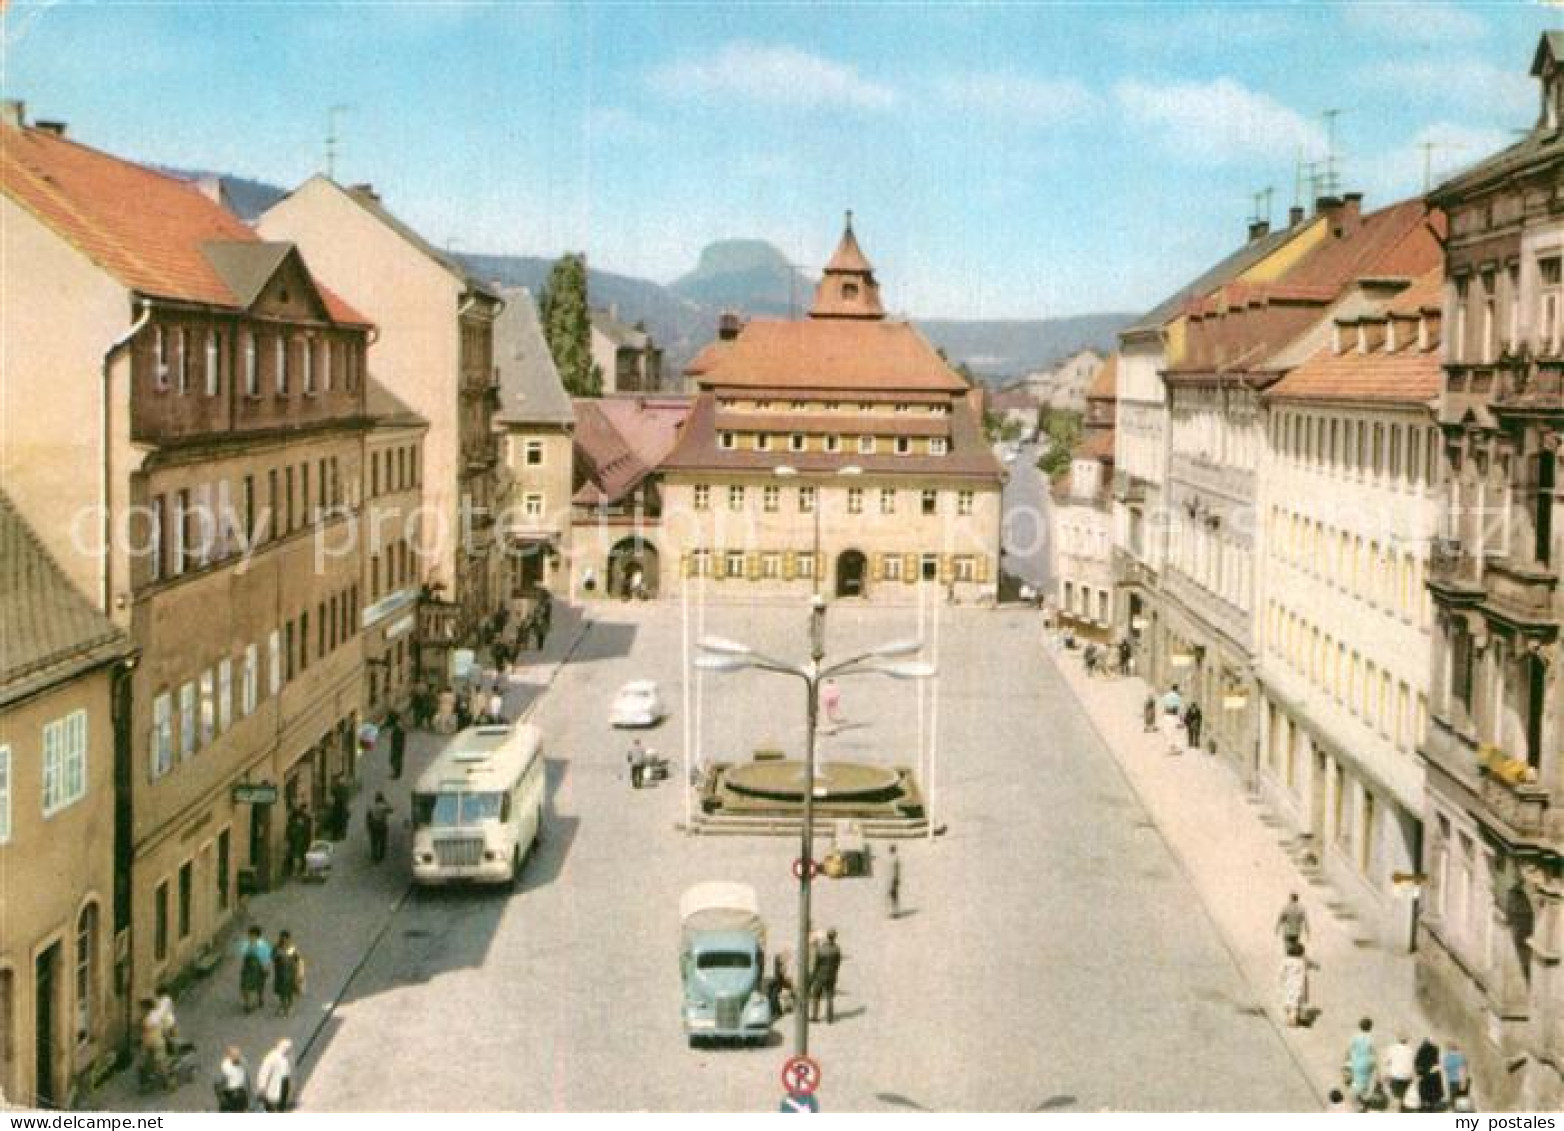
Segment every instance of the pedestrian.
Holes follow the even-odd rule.
[[[1425,1037],[1417,1049],[1415,1060],[1415,1068],[1417,1075],[1417,1090],[1421,1110],[1425,1112],[1443,1111],[1446,1099],[1444,1083],[1440,1070],[1440,1050],[1431,1038]]]
[[[141,1071],[142,1078],[166,1086],[168,1082],[170,1063],[168,1042],[158,1011],[157,1002],[151,998],[143,998],[138,1002],[142,1013],[140,1024],[140,1042],[142,1058]]]
[[[415,683],[411,696],[412,716],[412,723],[415,728],[427,730],[433,718],[435,705],[434,694],[421,679]]]
[[[487,705],[487,710],[492,723],[505,723],[503,698],[497,682],[492,685]]]
[[[1467,1058],[1454,1040],[1446,1046],[1442,1060],[1443,1082],[1451,1103],[1452,1110],[1456,1110],[1456,1101],[1469,1097],[1470,1087],[1470,1079]]]
[[[1144,733],[1154,733],[1157,728],[1158,705],[1154,694],[1148,692],[1142,708]]]
[[[895,844],[888,847],[889,858],[888,871],[885,890],[888,915],[893,920],[899,918],[901,912],[900,901],[902,874],[902,866]]]
[[[312,821],[307,811],[301,806],[295,806],[290,809],[285,828],[286,854],[286,870],[289,875],[300,876],[304,871],[304,861],[312,836]]]
[[[269,1051],[259,1066],[255,1082],[256,1089],[266,1111],[271,1114],[288,1111],[292,1097],[292,1085],[293,1067],[291,1062],[292,1042],[284,1037]]]
[[[816,949],[811,971],[810,990],[810,1012],[812,1021],[819,1021],[820,1005],[823,998],[825,1003],[827,1024],[834,1024],[834,1002],[842,957],[837,941],[837,930],[831,927],[826,933],[825,938]]]
[[[1376,1088],[1376,1072],[1378,1061],[1372,1034],[1373,1021],[1365,1016],[1359,1023],[1359,1030],[1350,1041],[1346,1062],[1351,1090],[1359,1105],[1365,1109],[1371,1106]]]
[[[1200,746],[1200,739],[1203,723],[1203,713],[1197,702],[1191,702],[1187,707],[1184,713],[1184,721],[1189,745],[1198,750]]]
[[[293,941],[289,931],[284,930],[279,933],[272,955],[273,986],[278,1002],[278,1014],[284,1016],[289,1015],[298,996],[303,992],[305,984],[305,962]]]
[[[266,982],[271,971],[272,950],[258,926],[250,926],[240,952],[240,984],[242,1005],[246,1013],[263,1007]]]
[[[1162,726],[1170,754],[1181,754],[1184,747],[1183,736],[1181,732],[1181,718],[1183,703],[1178,684],[1173,684],[1162,698]]]
[[[1308,1018],[1309,960],[1301,943],[1294,943],[1289,945],[1281,963],[1280,982],[1285,1023],[1290,1027],[1306,1024]]]
[[[350,787],[345,775],[339,775],[333,780],[330,790],[330,801],[329,822],[331,829],[331,840],[336,841],[345,840],[348,831],[351,794]]]
[[[1120,639],[1118,646],[1118,660],[1120,676],[1126,677],[1131,673],[1132,647],[1128,636]]]
[[[387,724],[390,735],[390,767],[392,780],[399,780],[402,775],[405,757],[406,735],[400,717],[396,712],[392,712]]]
[[[1096,643],[1088,643],[1083,652],[1083,663],[1085,672],[1088,677],[1096,675],[1098,668],[1098,649]]]
[[[222,1113],[246,1113],[250,1107],[251,1097],[248,1066],[238,1046],[229,1046],[220,1062],[214,1082],[218,1111]]]
[[[510,647],[505,640],[497,640],[493,647],[494,660],[497,672],[502,675],[508,675],[511,659]]]
[[[366,820],[372,861],[381,862],[386,858],[390,819],[393,809],[382,792],[377,792],[373,801],[366,811]]]
[[[1392,1098],[1396,1101],[1398,1108],[1403,1107],[1409,1090],[1416,1078],[1415,1053],[1407,1037],[1403,1034],[1385,1050],[1383,1065],[1383,1075]]]
[[[827,679],[821,690],[821,703],[824,709],[828,722],[833,726],[839,725],[841,721],[841,690],[834,679]]]
[[[178,1044],[178,1024],[172,994],[166,985],[161,983],[156,986],[153,1020],[160,1027],[166,1047],[171,1053]]]
[[[793,1006],[795,993],[794,986],[788,972],[786,956],[779,951],[773,957],[773,968],[768,990],[768,1000],[773,1018],[777,1018]]]
[[[632,741],[626,756],[632,788],[638,789],[642,788],[647,761],[646,750],[638,737]]]
[[[1307,915],[1297,893],[1293,892],[1289,896],[1288,900],[1277,916],[1275,931],[1281,935],[1285,951],[1296,945],[1302,946],[1309,933]]]

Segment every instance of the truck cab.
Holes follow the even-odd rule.
[[[703,883],[689,889],[680,900],[682,939],[680,966],[683,989],[683,1024],[691,1047],[703,1042],[732,1041],[762,1043],[769,1037],[772,1021],[770,1006],[762,990],[765,933],[754,892],[747,884]]]

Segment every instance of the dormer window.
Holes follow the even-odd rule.
[[[844,282],[842,286],[842,295],[845,300],[854,300],[858,298],[860,291],[859,285],[854,282]]]
[[[909,437],[905,436],[896,436],[894,442],[894,450],[897,455],[906,455],[911,453],[911,441]]]
[[[861,454],[874,454],[876,450],[876,438],[871,435],[859,436],[858,443],[858,452]]]
[[[804,434],[799,433],[792,433],[789,438],[789,450],[795,452],[801,452],[805,451],[806,446]]]
[[[841,449],[841,436],[834,434],[830,434],[824,437],[824,450],[828,453],[838,453]]]
[[[734,450],[736,446],[736,438],[734,433],[730,431],[726,431],[719,434],[719,447],[723,450]]]
[[[760,433],[755,436],[755,450],[765,452],[771,450],[771,435],[768,433]]]
[[[934,437],[929,440],[929,454],[937,456],[944,456],[947,452],[947,440],[942,437]]]

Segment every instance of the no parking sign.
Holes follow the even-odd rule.
[[[818,1062],[805,1055],[795,1055],[786,1061],[782,1070],[782,1080],[785,1089],[790,1096],[811,1097],[820,1084],[821,1070]]]

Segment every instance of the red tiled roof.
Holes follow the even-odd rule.
[[[575,451],[586,480],[574,496],[574,502],[590,505],[617,501],[654,471],[673,448],[692,406],[689,398],[649,398],[629,396],[574,400],[576,426],[574,436]]]
[[[909,390],[963,392],[969,387],[909,322],[833,320],[754,320],[746,324],[735,340],[708,345],[687,369],[704,388],[783,388],[797,390]]]
[[[1087,400],[1116,400],[1116,378],[1118,355],[1116,351],[1111,353],[1098,369],[1085,395]]]
[[[1437,350],[1419,351],[1414,348],[1388,354],[1381,350],[1364,353],[1351,350],[1338,354],[1328,348],[1318,353],[1270,388],[1266,394],[1267,399],[1317,399],[1419,404],[1426,403],[1437,397],[1442,387],[1442,370]]]
[[[240,304],[202,249],[206,243],[260,242],[254,231],[190,183],[115,157],[43,130],[0,127],[0,190],[125,286],[145,296],[234,308]],[[317,282],[323,302],[334,321],[369,325],[369,321]]]
[[[1358,228],[1337,239],[1327,240],[1298,263],[1284,278],[1285,284],[1307,286],[1321,285],[1335,289],[1363,276],[1418,277],[1443,262],[1444,213],[1430,210],[1421,198],[1413,198],[1364,215]]]
[[[1414,317],[1425,312],[1438,312],[1442,310],[1444,275],[1442,264],[1419,277],[1386,308],[1389,315],[1404,317]]]
[[[735,450],[718,448],[715,396],[706,392],[696,398],[695,405],[674,450],[661,465],[667,470],[765,473],[785,464],[803,472],[826,472],[853,465],[870,474],[916,474],[999,480],[1003,473],[983,436],[976,417],[964,398],[951,402],[949,450],[945,456],[880,454],[868,455],[845,451],[839,453]],[[848,415],[838,427],[845,435],[854,431]]]

